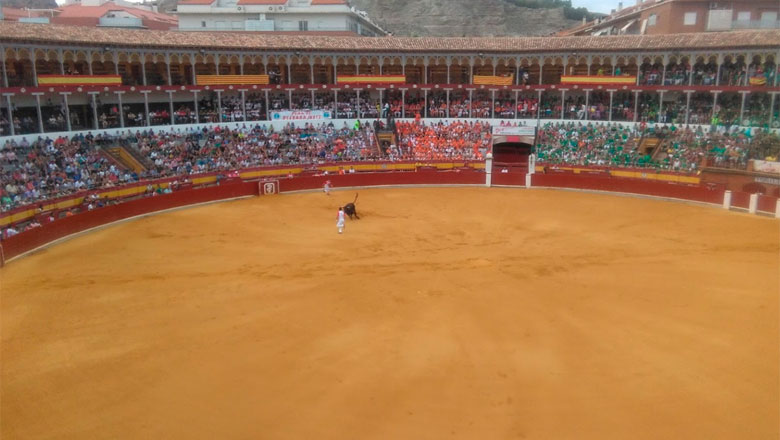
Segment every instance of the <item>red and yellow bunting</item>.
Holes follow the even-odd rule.
[[[122,81],[121,76],[117,75],[38,75],[38,82],[39,86],[77,86],[81,85],[85,86],[89,85],[110,86],[121,85]]]
[[[476,85],[508,86],[512,86],[514,83],[514,75],[506,76],[495,76],[475,75],[473,78],[473,84]]]
[[[618,76],[599,76],[577,75],[561,76],[561,84],[571,84],[594,85],[635,85],[637,80],[636,76],[630,76],[626,75]]]
[[[337,77],[337,82],[340,84],[402,84],[406,82],[406,77],[402,75],[346,75]]]
[[[216,85],[268,85],[270,82],[269,75],[196,75],[196,82],[198,86],[207,85],[211,86]]]
[[[749,82],[751,86],[763,86],[767,84],[766,78],[763,76],[756,76],[758,77],[753,77],[749,78]]]

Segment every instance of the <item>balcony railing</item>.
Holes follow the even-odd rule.
[[[734,20],[732,23],[732,29],[780,29],[780,21],[776,20],[772,21],[766,20]]]

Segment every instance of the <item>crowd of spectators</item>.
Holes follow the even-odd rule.
[[[0,145],[0,205],[3,211],[82,191],[93,191],[145,180],[168,177],[184,178],[202,173],[231,173],[237,170],[265,166],[375,160],[482,160],[491,147],[491,124],[478,121],[466,121],[430,123],[419,118],[410,122],[392,122],[397,142],[379,149],[374,126],[367,124],[337,127],[332,123],[296,125],[290,124],[278,130],[263,125],[247,123],[233,128],[218,126],[209,129],[191,130],[124,132],[118,135],[78,135],[68,138],[39,138],[31,142],[7,140]],[[539,131],[535,148],[540,163],[613,167],[635,167],[695,173],[703,164],[722,167],[745,168],[748,159],[760,158],[753,147],[755,140],[767,136],[774,136],[769,144],[780,145],[777,135],[758,129],[682,127],[672,123],[659,125],[655,121],[629,126],[613,123],[581,122],[545,123]],[[122,146],[147,168],[142,172],[133,172],[107,152],[107,147]],[[642,139],[647,137],[660,138],[660,145],[652,150],[643,147]],[[706,105],[706,96],[695,105]],[[93,205],[98,206],[103,200],[95,200]],[[725,100],[723,106],[734,106]],[[389,104],[383,111],[390,112]]]
[[[420,120],[412,122],[396,122],[396,128],[400,149],[398,154],[400,159],[424,160],[443,160],[447,159],[466,160],[478,160],[482,159],[491,146],[491,124],[477,121],[458,121],[447,124],[441,123],[427,124]]]
[[[540,163],[589,166],[650,168],[680,172],[696,172],[704,162],[713,166],[745,169],[748,159],[755,158],[756,154],[750,149],[756,139],[769,136],[776,142],[780,141],[776,134],[760,130],[708,130],[700,126],[680,128],[675,125],[637,125],[629,128],[618,124],[577,123],[546,123],[538,133],[536,151]],[[646,136],[660,139],[660,143],[656,150],[642,149],[641,139]]]
[[[69,139],[62,137],[54,139],[47,138],[29,142],[25,139],[19,142],[5,141],[0,147],[0,200],[3,210],[87,189],[99,188],[137,181],[140,176],[125,169],[100,150],[100,143],[109,142],[107,137],[87,135],[78,135]]]

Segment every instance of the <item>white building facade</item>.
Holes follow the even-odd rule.
[[[179,18],[179,30],[186,31],[252,31],[275,32],[330,32],[351,33],[363,36],[383,36],[388,34],[369,19],[365,13],[350,7],[345,0],[183,0],[178,3],[176,14]]]

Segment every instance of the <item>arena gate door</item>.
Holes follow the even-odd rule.
[[[493,149],[494,167],[509,168],[514,172],[528,172],[529,162],[529,157],[533,150],[533,146],[535,143],[536,131],[535,127],[515,126],[497,126],[493,128]]]

